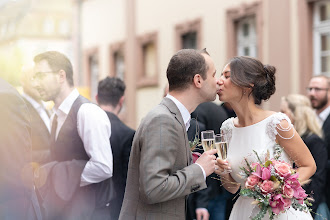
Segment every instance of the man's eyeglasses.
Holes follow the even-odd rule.
[[[326,91],[330,90],[328,89],[330,88],[324,88],[312,87],[308,87],[306,88],[307,92],[312,92],[312,90],[315,90],[315,92]]]
[[[54,71],[47,71],[45,72],[39,72],[35,73],[33,77],[31,77],[31,81],[39,81],[43,80],[46,76],[47,74],[52,73],[58,73]]]

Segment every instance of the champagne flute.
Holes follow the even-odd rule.
[[[217,151],[218,157],[219,157],[223,160],[226,160],[227,158],[228,146],[228,142],[225,136],[226,135],[221,134],[217,134],[216,136],[215,134],[215,146],[218,152]],[[225,170],[221,173],[223,174],[230,173],[230,171],[229,170]]]
[[[204,152],[209,150],[214,149],[214,131],[212,130],[208,130],[206,131],[202,131],[201,134],[202,140],[202,144],[204,151]]]

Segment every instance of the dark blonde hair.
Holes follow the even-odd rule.
[[[282,101],[284,101],[288,104],[288,108],[290,109],[293,114],[294,120],[294,125],[297,132],[300,136],[313,133],[321,137],[322,137],[322,129],[317,120],[317,116],[315,112],[313,110],[311,106],[310,100],[305,96],[297,94],[291,94],[285,97],[282,97]]]

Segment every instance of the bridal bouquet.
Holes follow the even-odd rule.
[[[246,158],[245,160],[247,167],[241,167],[242,172],[240,173],[245,179],[246,177],[245,188],[241,188],[240,195],[250,197],[256,200],[252,203],[258,205],[260,209],[259,213],[252,217],[253,220],[261,220],[267,212],[269,212],[269,219],[274,219],[275,216],[282,212],[285,212],[291,205],[295,210],[304,211],[308,211],[307,205],[312,205],[308,200],[307,195],[298,180],[298,173],[286,162],[279,160],[279,156],[274,159],[268,159],[263,163],[256,152],[255,153],[259,162],[249,163]]]

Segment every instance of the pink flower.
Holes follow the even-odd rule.
[[[262,169],[260,165],[261,164],[256,164],[255,168],[256,170],[256,171],[252,173],[254,175],[260,177],[258,178],[262,178]]]
[[[300,186],[301,187],[298,187],[295,191],[294,189],[294,194],[293,196],[300,202],[299,200],[302,200],[306,198],[307,196],[307,194],[306,194],[304,189]],[[302,204],[301,202],[300,204]]]
[[[275,214],[279,214],[280,212],[284,211],[284,204],[282,200],[283,199],[281,194],[279,194],[273,197],[269,200],[269,203],[272,209],[272,210]]]
[[[272,181],[268,180],[264,180],[262,184],[260,186],[261,191],[266,194],[271,192],[273,191],[274,183]]]
[[[259,177],[254,175],[250,175],[247,179],[245,185],[245,187],[250,189],[254,188],[255,185],[257,185],[260,179]]]
[[[292,189],[290,185],[286,184],[283,186],[283,194],[288,198],[292,198],[294,194],[294,190]]]
[[[192,155],[193,163],[195,163],[197,159],[201,156],[201,154],[197,152],[192,152]]]
[[[256,169],[257,165],[261,166],[258,164],[260,163],[254,162],[250,165],[252,169]]]
[[[297,189],[301,186],[298,180],[298,173],[295,174],[290,176],[286,179],[286,184],[289,184],[291,188],[296,189]]]
[[[274,167],[278,174],[279,174],[283,177],[286,177],[291,174],[291,169],[290,165],[284,162],[281,162],[277,161],[274,163]]]
[[[283,198],[283,196],[281,200],[283,203],[284,209],[288,209],[290,207],[291,203],[291,199],[287,198]]]
[[[262,169],[262,179],[265,180],[269,180],[271,176],[271,173],[269,169],[264,167]]]
[[[264,180],[268,180],[271,176],[271,174],[269,168],[263,167],[260,166],[260,164],[256,164],[255,169],[257,170],[251,174],[253,174],[253,175],[257,176],[262,179]]]

